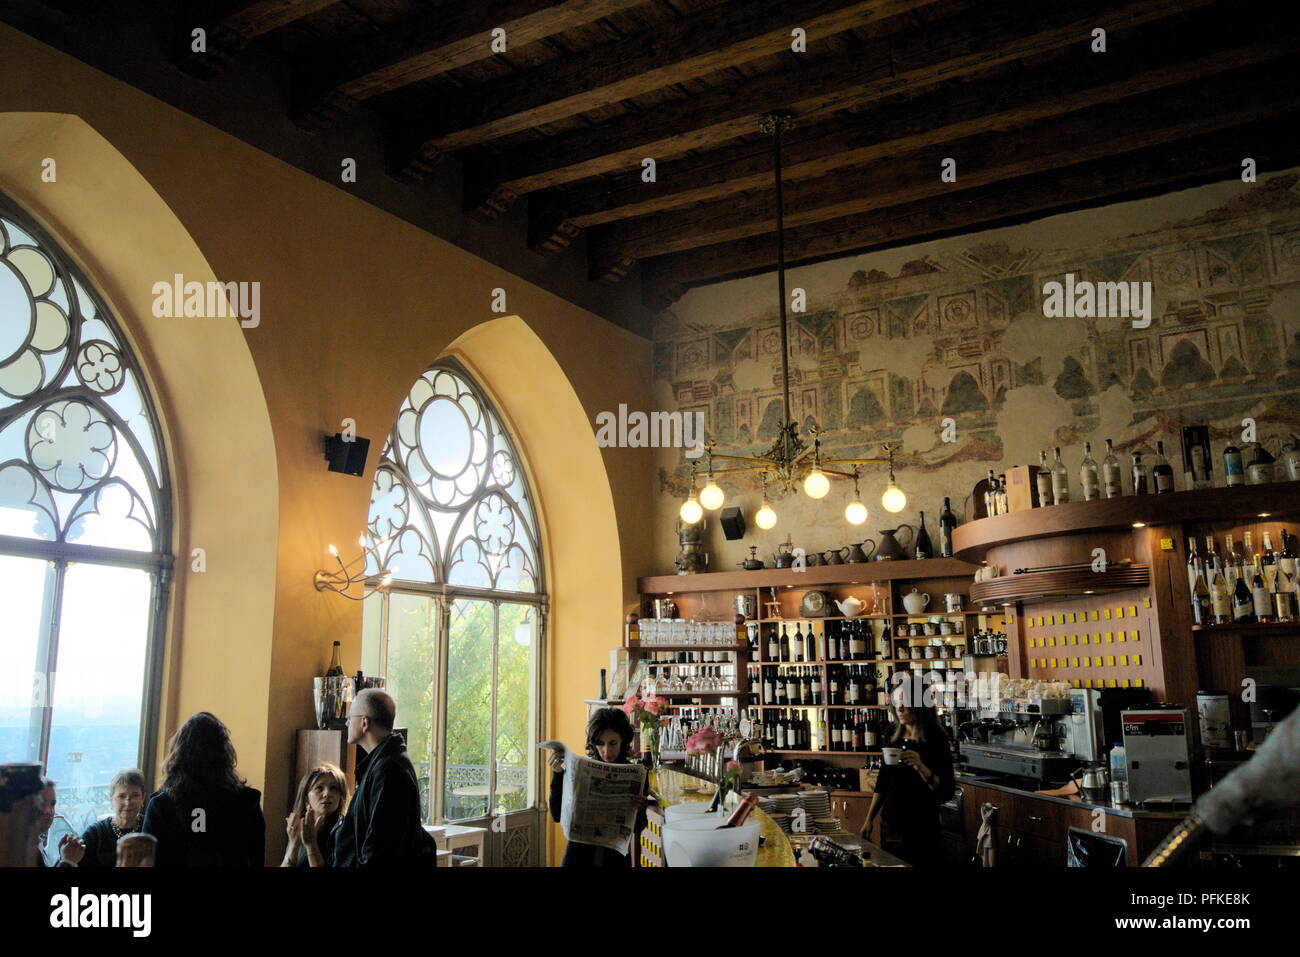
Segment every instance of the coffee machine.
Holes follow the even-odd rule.
[[[1104,738],[1103,725],[1099,690],[1078,688],[1069,690],[1071,713],[1061,719],[1061,750],[1075,756],[1079,761],[1087,763],[1103,761],[1107,744]]]

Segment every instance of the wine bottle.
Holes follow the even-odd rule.
[[[745,793],[741,800],[727,821],[716,829],[737,828],[744,824],[757,805],[757,797],[752,793]]]
[[[798,677],[795,669],[788,669],[785,676],[786,696],[786,703],[790,705],[794,705],[799,703],[799,698]]]
[[[1259,555],[1255,555],[1253,562],[1253,573],[1251,577],[1251,590],[1254,616],[1254,620],[1260,623],[1267,623],[1273,621],[1273,605],[1270,593],[1265,583]]]
[[[938,526],[939,530],[940,552],[941,557],[949,558],[953,556],[952,539],[952,534],[958,523],[956,518],[950,507],[950,498],[945,496],[943,509],[940,514]]]
[[[914,557],[919,560],[933,558],[933,552],[929,535],[925,525],[924,511],[919,513],[919,524],[914,543]]]
[[[787,631],[787,626],[784,622],[781,626],[780,651],[780,661],[785,662],[790,662],[790,643]]]
[[[1243,459],[1241,450],[1232,444],[1224,449],[1223,457],[1226,485],[1230,487],[1243,485],[1245,481]]]
[[[1165,455],[1162,440],[1158,440],[1155,462],[1152,468],[1152,478],[1155,494],[1171,493],[1175,491],[1173,469]]]
[[[1051,480],[1053,504],[1064,504],[1069,502],[1068,473],[1061,458],[1060,447],[1055,447],[1055,456],[1052,467]]]
[[[876,720],[874,716],[868,715],[864,732],[864,745],[866,750],[877,750],[880,746],[880,742],[878,728]]]
[[[763,668],[763,703],[766,705],[771,705],[775,703],[775,692],[773,682],[772,669]]]
[[[1271,591],[1274,611],[1273,617],[1276,622],[1290,622],[1295,620],[1296,614],[1295,584],[1285,570],[1279,567],[1276,571]]]
[[[344,673],[341,663],[341,641],[333,641],[331,661],[324,677],[342,677]]]
[[[791,644],[791,661],[798,662],[803,660],[803,648],[804,640],[800,623],[796,623],[796,629]]]
[[[1253,610],[1254,606],[1252,591],[1247,586],[1244,575],[1238,575],[1235,582],[1233,602],[1233,621],[1238,624],[1254,622]]]
[[[1080,477],[1085,501],[1092,501],[1100,496],[1098,467],[1091,453],[1090,442],[1084,442],[1084,456],[1080,468]]]
[[[865,750],[863,730],[859,718],[858,713],[854,712],[850,717],[852,727],[850,743],[850,749],[855,752],[860,752]]]
[[[1186,563],[1189,588],[1194,589],[1195,581],[1195,577],[1202,573],[1202,563],[1197,551],[1196,541],[1194,536],[1188,536],[1188,558]]]
[[[1148,494],[1150,491],[1147,472],[1142,462],[1140,451],[1134,451],[1131,456],[1132,464],[1133,494],[1137,495]]]
[[[1040,450],[1040,462],[1036,478],[1036,484],[1039,506],[1041,507],[1053,504],[1052,485],[1052,474],[1047,462],[1046,450]]]
[[[841,704],[841,679],[840,672],[841,666],[837,665],[829,667],[828,680],[828,695],[827,704],[837,706]]]
[[[865,655],[865,643],[861,628],[861,622],[850,622],[846,624],[850,628],[849,651],[849,659],[855,661],[861,660]]]
[[[821,668],[814,668],[812,674],[810,684],[811,704],[818,706],[822,705]]]
[[[1210,624],[1214,619],[1214,610],[1210,591],[1203,577],[1198,573],[1195,577],[1192,598],[1194,623],[1200,625]]]
[[[1214,624],[1227,624],[1233,621],[1233,609],[1232,590],[1220,569],[1216,567],[1211,580],[1211,601]]]
[[[1118,497],[1123,495],[1122,472],[1118,458],[1114,455],[1112,439],[1105,439],[1106,455],[1102,464],[1102,475],[1103,493],[1106,498]]]
[[[1293,580],[1297,577],[1297,556],[1293,544],[1295,537],[1290,535],[1284,527],[1280,534],[1282,549],[1278,557],[1278,564]]]
[[[822,662],[828,660],[827,651],[827,634],[831,623],[823,621],[821,629],[817,633],[815,652],[816,656],[815,660]]]
[[[776,626],[772,625],[768,636],[767,645],[767,660],[775,662],[780,660],[780,650],[779,637],[777,631]]]

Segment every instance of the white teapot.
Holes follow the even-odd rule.
[[[863,602],[853,596],[849,596],[843,601],[836,600],[835,603],[842,615],[849,619],[858,616],[862,611],[865,606]]]
[[[919,615],[927,608],[930,601],[930,597],[928,593],[919,593],[918,589],[914,587],[911,592],[904,596],[902,600],[907,613],[913,615]]]

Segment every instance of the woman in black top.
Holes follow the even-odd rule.
[[[626,714],[617,708],[599,709],[591,715],[587,728],[587,753],[590,758],[607,763],[630,764],[629,753],[634,731]],[[568,841],[561,867],[631,867],[631,857],[600,846]],[[561,817],[564,776],[564,764],[561,754],[556,752],[549,758],[553,774],[551,782],[549,802],[553,820],[558,823]],[[649,802],[643,794],[640,798],[640,805],[630,848],[637,847],[635,834],[643,830],[646,824],[645,807]]]
[[[911,865],[921,867],[943,866],[944,862],[938,807],[954,792],[955,784],[948,738],[931,707],[908,706],[903,688],[895,689],[891,711],[897,725],[889,746],[904,747],[899,764],[882,766],[862,834],[868,836],[878,815],[883,815],[882,843],[886,849]]]
[[[141,831],[158,839],[156,867],[263,867],[265,846],[265,823],[260,806],[260,792],[246,786],[236,771],[236,755],[227,727],[211,713],[199,712],[189,718],[170,740],[162,788],[148,799]]]
[[[281,867],[317,867],[330,866],[334,849],[334,826],[346,809],[347,797],[347,782],[342,770],[332,763],[324,763],[306,773],[300,782],[291,811],[286,820],[286,828],[289,842]]]
[[[140,770],[132,768],[119,771],[112,777],[109,794],[113,814],[91,825],[81,836],[86,850],[79,867],[116,867],[117,841],[124,835],[138,832],[140,828],[146,788],[144,775]]]

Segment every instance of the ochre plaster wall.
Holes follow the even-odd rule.
[[[326,544],[355,542],[366,517],[376,446],[364,480],[325,471],[319,437],[352,417],[360,434],[381,445],[406,390],[423,370],[461,336],[491,319],[491,290],[506,289],[508,311],[532,333],[501,339],[500,350],[520,349],[510,360],[462,339],[462,350],[501,401],[533,470],[546,526],[548,581],[556,603],[550,634],[546,734],[580,740],[583,705],[621,632],[622,613],[634,597],[636,575],[648,573],[651,461],[645,449],[596,449],[591,424],[601,410],[649,407],[649,343],[310,177],[11,29],[0,25],[0,110],[74,115],[98,135],[170,211],[180,230],[169,233],[161,206],[134,208],[128,184],[95,170],[104,149],[87,154],[54,134],[67,126],[55,115],[29,126],[17,166],[5,160],[4,189],[35,211],[56,206],[42,190],[124,191],[121,206],[80,237],[74,195],[61,203],[69,217],[47,223],[58,238],[82,253],[149,363],[167,362],[170,351],[154,340],[185,341],[198,382],[187,397],[165,370],[154,370],[155,395],[168,417],[178,498],[195,515],[211,497],[213,524],[199,529],[178,521],[177,549],[231,541],[229,557],[241,564],[220,593],[189,612],[198,582],[178,581],[168,644],[171,665],[162,735],[199,706],[211,708],[233,727],[244,774],[264,791],[269,861],[281,853],[295,729],[312,726],[309,679],[325,666],[331,641],[343,641],[345,669],[356,670],[359,655],[360,605],[312,589],[311,573],[324,564]],[[187,279],[261,282],[261,325],[242,331],[229,320],[156,320],[148,314],[149,286],[172,275],[184,263]],[[241,352],[229,338],[242,335],[257,378],[241,373],[230,396],[226,357]],[[222,450],[247,440],[272,445],[275,454],[242,462]],[[37,157],[57,159],[59,183],[40,183]],[[193,256],[154,247],[186,233]],[[200,472],[185,457],[191,446],[213,451]],[[558,371],[572,392],[561,396],[534,390],[553,387]],[[103,250],[126,239],[124,256],[111,257]],[[125,274],[122,257],[138,262]]]

